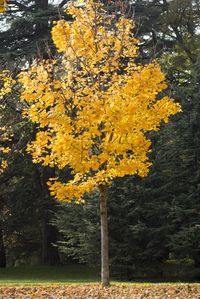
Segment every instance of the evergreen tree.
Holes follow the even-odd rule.
[[[59,229],[60,235],[59,240],[57,244],[61,257],[63,263],[70,262],[77,263],[84,263],[95,266],[100,265],[100,230],[99,213],[99,209],[98,194],[96,193],[91,196],[87,196],[84,204],[78,205],[75,203],[69,204],[63,203],[59,203],[58,211],[56,212],[54,220],[51,222]]]
[[[63,14],[63,8],[67,1],[54,2],[49,0],[31,0],[33,1],[22,0],[14,1],[10,0],[8,4],[8,9],[4,14],[0,14],[0,21],[1,25],[0,34],[0,49],[1,64],[5,68],[13,70],[13,68],[21,68],[22,65],[32,61],[35,58],[50,57],[54,52],[53,44],[51,40],[50,33],[53,21],[60,19]]]

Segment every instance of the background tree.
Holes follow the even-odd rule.
[[[10,0],[8,4],[6,12],[0,15],[0,21],[1,25],[0,34],[0,49],[1,65],[8,69],[19,68],[24,64],[31,61],[37,57],[47,57],[51,56],[54,50],[50,35],[50,31],[52,26],[53,20],[58,19],[63,15],[63,8],[67,1],[63,1],[39,0],[34,0],[30,1],[24,0]]]
[[[194,233],[188,238],[188,231],[197,231],[199,223],[197,215],[199,213],[198,196],[199,169],[198,164],[198,101],[199,88],[197,67],[198,63],[199,49],[198,45],[199,35],[197,28],[199,24],[199,5],[196,1],[184,2],[180,5],[180,1],[171,1],[167,6],[167,11],[156,17],[157,22],[154,23],[154,19],[150,20],[146,19],[147,23],[147,29],[153,26],[159,38],[165,35],[170,42],[167,44],[163,38],[162,42],[163,48],[156,55],[162,55],[161,62],[166,73],[173,97],[181,100],[183,112],[180,116],[176,117],[175,121],[161,131],[160,140],[154,136],[154,144],[156,151],[151,155],[154,163],[148,178],[143,179],[139,182],[133,179],[132,188],[128,188],[127,181],[121,181],[121,188],[126,190],[126,186],[129,193],[128,197],[132,198],[132,202],[136,201],[140,207],[142,223],[141,232],[138,230],[137,238],[142,241],[141,234],[143,229],[143,235],[149,236],[149,232],[152,231],[152,236],[149,241],[147,237],[145,246],[142,250],[144,258],[146,251],[149,261],[152,253],[148,254],[149,249],[153,248],[153,255],[156,259],[156,253],[163,252],[162,256],[163,260],[174,257],[191,258],[198,265],[197,257],[199,248],[198,241],[193,239]],[[158,212],[156,217],[160,232],[159,240],[157,236],[158,230],[154,225],[154,214],[156,210]],[[145,55],[143,59],[149,59],[146,54],[152,53],[147,51],[149,38],[145,44]],[[148,7],[149,16],[155,13],[153,5]],[[160,247],[161,251],[157,247],[158,241],[162,238],[163,241]],[[135,223],[137,226],[137,219],[132,218],[129,223]],[[177,38],[173,28],[175,28],[181,38]],[[147,1],[141,1],[140,4],[147,5]],[[130,241],[134,234],[129,233]],[[153,217],[149,223],[148,216]],[[117,228],[113,228],[111,232],[117,231]],[[180,23],[174,24],[178,18]],[[164,14],[168,18],[162,18]],[[132,258],[135,258],[135,254],[132,254]],[[146,14],[140,17],[145,18]],[[139,21],[139,11],[137,16]],[[129,244],[128,240],[125,246]],[[117,193],[121,194],[122,190]],[[120,264],[123,265],[122,259]],[[120,248],[118,243],[117,248]]]
[[[11,265],[17,260],[23,260],[23,264],[26,259],[28,264],[31,260],[30,251],[34,255],[39,256],[34,260],[44,264],[59,264],[59,258],[57,248],[51,243],[56,243],[58,234],[56,228],[51,225],[50,221],[53,215],[55,208],[55,201],[50,197],[46,184],[49,178],[53,176],[53,170],[46,168],[42,169],[35,165],[33,166],[30,158],[26,152],[26,144],[35,137],[35,127],[26,120],[22,119],[21,111],[22,109],[22,104],[20,104],[17,92],[18,88],[17,83],[12,93],[11,92],[10,85],[14,83],[8,72],[3,72],[1,78],[2,87],[1,92],[1,110],[2,114],[1,121],[1,157],[5,167],[9,162],[9,166],[3,173],[0,178],[1,190],[2,215],[6,209],[9,216],[4,222],[4,240],[15,240],[15,242],[6,242],[6,251],[8,258],[8,264]],[[33,228],[33,223],[28,224],[26,219],[35,219]],[[31,236],[30,241],[26,236]],[[37,233],[31,233],[32,230]],[[30,230],[29,234],[26,233]],[[33,247],[31,244],[35,244]]]
[[[60,208],[56,212],[53,224],[58,228],[60,233],[59,240],[57,243],[61,257],[61,261],[64,263],[80,263],[96,267],[100,266],[100,258],[101,254],[100,249],[100,222],[99,203],[98,192],[96,192],[91,195],[87,195],[85,198],[85,203],[78,205],[75,203],[67,204],[63,202],[59,203]]]
[[[12,150],[9,155],[10,172],[8,169],[1,178],[0,183],[2,187],[7,188],[7,193],[2,193],[2,200],[12,211],[12,215],[6,223],[7,227],[6,231],[12,234],[13,222],[19,229],[18,235],[22,235],[20,242],[16,242],[19,249],[14,256],[16,259],[20,258],[19,250],[24,256],[23,248],[26,248],[27,242],[23,243],[26,238],[25,231],[26,221],[23,216],[26,215],[22,211],[27,209],[26,205],[29,201],[25,190],[29,190],[30,196],[38,207],[33,209],[28,209],[31,215],[27,218],[34,217],[38,220],[35,223],[35,229],[39,231],[33,235],[39,236],[39,242],[37,236],[34,241],[38,246],[38,255],[42,257],[41,262],[44,264],[57,264],[59,260],[57,249],[52,243],[56,243],[58,232],[50,223],[53,214],[55,210],[55,205],[54,200],[50,199],[46,184],[48,178],[53,176],[52,171],[48,167],[42,168],[35,165],[34,170],[30,159],[25,151],[26,143],[34,138],[36,130],[27,120],[22,119],[21,113],[23,106],[19,101],[17,90],[10,96],[4,97],[2,115],[4,122],[8,124],[15,135],[12,141]],[[5,13],[0,15],[1,23],[0,35],[1,51],[1,69],[5,68],[10,70],[14,78],[19,71],[30,63],[35,57],[49,57],[50,53],[50,48],[53,53],[52,43],[50,36],[50,30],[53,18],[60,18],[64,1],[55,4],[51,1],[20,1],[10,1]],[[21,207],[20,211],[15,209],[16,207],[12,199],[14,195],[18,194],[18,200],[24,199],[19,203]],[[35,185],[40,192],[35,192]],[[32,214],[33,211],[41,211],[38,213]],[[29,177],[29,180],[24,180],[25,176]],[[9,190],[12,184],[12,193]],[[32,184],[32,191],[29,189]],[[17,222],[23,219],[20,224]],[[17,190],[13,190],[14,185]],[[17,214],[21,212],[21,217]],[[12,183],[14,178],[15,184]],[[24,222],[24,228],[22,228]]]

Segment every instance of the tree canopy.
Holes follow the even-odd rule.
[[[158,94],[166,88],[165,78],[158,64],[154,62],[145,66],[137,65],[135,61],[137,54],[137,42],[131,32],[133,28],[132,21],[122,17],[118,20],[105,16],[102,5],[88,0],[86,7],[81,8],[71,5],[67,11],[76,19],[71,23],[61,20],[53,27],[52,36],[56,46],[63,56],[61,65],[56,61],[37,62],[26,72],[21,72],[20,81],[23,85],[21,99],[31,104],[25,111],[25,115],[35,122],[39,124],[42,130],[36,136],[36,140],[30,144],[28,149],[32,154],[35,162],[41,162],[45,165],[56,166],[61,169],[67,166],[73,169],[74,178],[66,184],[58,181],[53,181],[50,187],[52,194],[62,200],[80,199],[85,192],[89,192],[99,185],[108,183],[115,177],[120,177],[137,174],[141,176],[147,175],[150,164],[148,157],[151,143],[145,133],[153,130],[157,131],[162,121],[167,122],[170,116],[180,111],[180,106],[166,96],[158,98]],[[109,25],[114,21],[114,25]]]

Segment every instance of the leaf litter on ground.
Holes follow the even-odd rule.
[[[108,288],[103,288],[99,285],[75,285],[71,285],[35,286],[6,286],[0,287],[0,299],[69,299],[200,299],[200,284],[169,284],[135,285],[114,285]]]

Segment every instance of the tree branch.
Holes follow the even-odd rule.
[[[62,0],[60,4],[59,3],[58,7],[61,8],[66,4],[67,4],[68,0]]]

